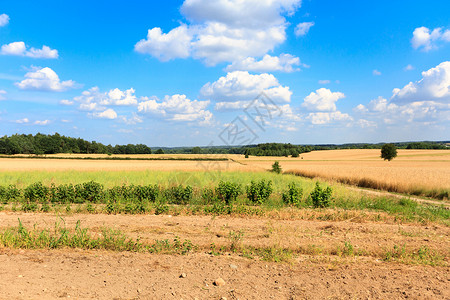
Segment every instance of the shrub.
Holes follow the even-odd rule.
[[[205,188],[202,190],[202,194],[201,197],[203,201],[203,203],[207,204],[212,203],[216,203],[218,200],[218,198],[213,188]]]
[[[81,193],[82,198],[90,202],[95,202],[93,203],[99,202],[102,198],[103,200],[103,185],[99,183],[92,181],[81,184],[83,185],[82,186]]]
[[[254,203],[261,204],[268,200],[273,190],[272,185],[272,181],[269,180],[266,184],[265,180],[261,180],[260,182],[256,182],[252,180],[249,186],[246,187],[247,197],[250,201]]]
[[[56,187],[52,187],[52,202],[74,202],[77,197],[76,191],[75,187],[71,184],[68,184],[64,185],[60,185]]]
[[[271,171],[275,173],[280,174],[282,171],[282,169],[278,161],[275,161],[273,165],[272,164],[272,169]]]
[[[187,204],[192,201],[193,195],[193,188],[190,186],[183,187],[182,185],[178,185],[180,186],[175,186],[171,187],[164,191],[164,195],[168,202],[174,204]]]
[[[30,185],[24,189],[24,198],[31,202],[44,202],[47,200],[49,192],[49,188],[43,185],[42,182],[37,182]]]
[[[148,201],[155,202],[159,194],[159,189],[158,185],[154,184],[156,185],[140,186],[134,186],[133,191],[134,196],[140,201]]]
[[[218,185],[215,190],[219,198],[220,199],[226,203],[227,205],[231,203],[231,201],[236,201],[237,197],[241,194],[242,194],[242,189],[240,184],[229,182],[220,181]]]
[[[322,208],[330,206],[331,197],[332,193],[332,189],[329,187],[325,188],[327,189],[322,189],[319,184],[317,181],[316,184],[315,189],[311,192],[310,197],[315,208],[321,207]]]
[[[296,205],[296,206],[300,205],[302,196],[303,194],[303,189],[299,187],[296,186],[295,182],[291,182],[288,186],[288,190],[287,191],[282,193],[282,199],[285,204],[290,205]]]
[[[19,189],[14,185],[9,185],[6,189],[6,191],[4,197],[6,201],[17,200],[21,195],[21,190]]]

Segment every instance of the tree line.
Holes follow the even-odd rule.
[[[290,156],[297,157],[302,153],[320,150],[347,149],[380,149],[385,143],[373,144],[352,144],[334,145],[330,144],[318,145],[293,145],[289,143],[265,143],[253,145],[237,146],[195,147],[182,147],[166,148],[162,147],[152,152],[151,148],[143,144],[111,145],[107,145],[94,141],[90,142],[81,138],[75,138],[63,136],[57,133],[49,135],[39,133],[35,135],[18,134],[0,137],[0,154],[33,154],[37,155],[63,153],[98,154],[179,154],[241,154],[251,156]],[[392,143],[399,149],[450,149],[447,145],[449,142],[416,142]]]

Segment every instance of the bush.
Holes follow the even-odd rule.
[[[190,203],[193,197],[193,187],[189,186],[184,187],[180,185],[179,186],[175,186],[171,187],[164,191],[164,195],[168,202],[172,204],[186,204]]]
[[[231,203],[231,201],[236,201],[237,197],[241,194],[242,194],[242,189],[240,184],[229,182],[220,181],[215,191],[219,198],[220,199],[226,203],[227,205]]]
[[[322,207],[320,208],[329,207],[331,203],[330,204],[332,193],[332,189],[329,187],[325,188],[327,189],[322,189],[319,184],[317,181],[316,184],[315,189],[311,192],[310,197],[315,208]]]
[[[278,161],[275,161],[273,165],[272,166],[272,172],[279,174],[282,172],[282,169]]]
[[[102,184],[92,181],[81,184],[83,185],[81,191],[80,189],[81,194],[81,198],[85,199],[87,201],[96,203],[103,199],[104,194],[103,193],[103,189],[104,189]]]
[[[156,185],[140,186],[134,186],[133,189],[133,193],[136,198],[140,201],[148,201],[155,202],[159,194],[159,189],[158,185],[154,184]]]
[[[214,203],[218,202],[218,198],[213,188],[204,188],[202,191],[202,195],[201,197],[203,201],[204,204]]]
[[[288,190],[287,191],[282,193],[282,199],[285,204],[290,205],[294,205],[299,206],[301,202],[301,200],[303,193],[303,189],[299,187],[296,186],[295,182],[291,182],[288,186]]]
[[[247,186],[246,189],[247,194],[247,198],[253,203],[261,204],[267,201],[273,190],[272,185],[272,181],[269,180],[266,184],[265,180],[261,180],[260,182],[251,181],[250,186]]]
[[[49,188],[43,185],[42,182],[38,182],[32,184],[25,188],[24,193],[24,195],[25,199],[31,202],[44,202],[47,200],[49,192]]]

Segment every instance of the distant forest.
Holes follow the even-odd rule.
[[[161,154],[165,153],[170,154],[240,154],[256,156],[290,156],[297,157],[302,153],[318,150],[347,149],[380,149],[384,143],[372,144],[363,143],[359,144],[350,144],[334,145],[330,144],[320,145],[297,145],[278,143],[267,143],[254,145],[236,146],[196,147],[175,147],[177,148],[158,147],[156,151],[152,151],[151,148],[143,144],[113,145],[106,145],[94,141],[90,142],[80,138],[74,138],[63,136],[57,133],[52,135],[38,134],[34,135],[17,134],[10,136],[4,136],[0,138],[0,154],[33,154],[37,155],[63,153],[102,154]],[[449,142],[411,142],[393,143],[398,149],[450,149],[448,146]]]

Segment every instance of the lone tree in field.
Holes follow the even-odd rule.
[[[382,146],[381,151],[381,158],[384,158],[382,159],[390,161],[397,156],[397,150],[394,144],[386,144]]]
[[[282,171],[282,169],[278,161],[275,161],[273,165],[272,166],[272,172],[276,172],[274,173],[280,174]]]

